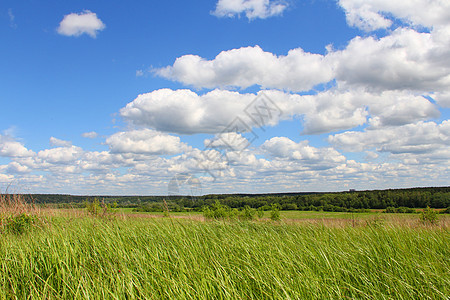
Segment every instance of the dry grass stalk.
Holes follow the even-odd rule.
[[[39,212],[39,208],[33,203],[28,203],[25,199],[24,195],[20,194],[0,194],[0,217],[12,216],[16,216],[22,214],[26,214],[37,215]]]

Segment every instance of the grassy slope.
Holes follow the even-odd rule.
[[[71,218],[55,217],[49,225],[22,236],[4,235],[0,236],[0,300],[14,297],[86,299],[114,298],[121,299],[289,299],[340,299],[346,297],[368,299],[447,299],[450,295],[450,267],[449,233],[447,229],[437,228],[394,226],[362,226],[338,228],[307,224],[289,224],[222,222],[203,222],[180,219],[148,219],[138,218],[108,221],[91,218]]]

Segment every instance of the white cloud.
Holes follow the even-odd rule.
[[[439,117],[439,112],[435,105],[422,96],[407,92],[393,91],[387,91],[380,93],[371,93],[362,89],[344,90],[334,89],[310,96],[302,96],[312,103],[312,110],[304,112],[304,134],[312,134],[325,133],[333,131],[349,129],[366,124],[367,122],[374,127],[390,126],[395,125],[397,126],[414,123],[421,120],[426,120]]]
[[[93,139],[97,138],[98,136],[97,132],[91,131],[92,132],[87,132],[82,134],[82,137]]]
[[[75,161],[80,158],[84,151],[79,147],[75,146],[71,146],[69,147],[60,147],[49,149],[42,150],[37,153],[37,157],[42,160],[49,163],[54,164],[66,164],[71,163]]]
[[[363,38],[359,37],[354,38],[344,50],[331,53],[328,58],[335,62],[335,77],[340,85],[352,87],[363,87],[374,91],[387,90],[407,90],[427,92],[447,90],[450,85],[450,47],[448,47],[450,40],[450,31],[445,34],[436,32],[426,33],[420,33],[410,29],[399,28],[390,35],[379,39],[372,37]]]
[[[0,173],[0,183],[6,184],[10,184],[14,179],[14,176],[13,175],[5,174]]]
[[[187,55],[177,58],[173,65],[153,71],[164,78],[175,80],[199,88],[232,87],[246,88],[254,85],[258,85],[264,88],[276,88],[297,91],[309,90],[318,84],[327,82],[333,79],[332,65],[323,55],[304,52],[301,48],[290,50],[286,56],[277,56],[269,52],[264,51],[258,46],[223,51],[212,60],[207,60],[196,55]]]
[[[303,134],[317,134],[349,129],[369,123],[376,127],[408,124],[439,117],[439,112],[434,104],[425,98],[414,93],[395,91],[388,91],[380,93],[371,93],[362,89],[344,90],[338,88],[319,93],[315,95],[306,95],[290,94],[274,90],[266,90],[258,95],[264,94],[279,110],[279,114],[272,114],[262,126],[274,126],[283,120],[289,120],[298,117],[303,119]],[[223,90],[214,90],[203,95],[199,95],[189,90],[177,90],[164,89],[141,95],[121,109],[121,115],[129,122],[136,125],[155,129],[159,131],[186,134],[204,133],[247,132],[254,128],[262,127],[259,121],[246,113],[256,102],[257,95],[251,93],[245,94]],[[261,115],[269,112],[260,109]]]
[[[286,137],[274,137],[264,143],[261,147],[262,149],[272,156],[281,159],[286,159],[292,161],[301,161],[303,164],[314,165],[314,168],[333,167],[340,163],[345,162],[345,157],[337,151],[331,148],[316,148],[309,145],[308,141],[303,141],[296,143],[288,138]]]
[[[57,31],[59,34],[67,36],[79,36],[83,34],[87,34],[93,38],[95,38],[98,32],[104,30],[106,26],[97,16],[96,13],[86,10],[81,13],[72,13],[64,16],[63,20],[61,21]]]
[[[55,138],[56,137],[50,137],[50,144],[51,146],[66,147],[71,147],[72,145],[73,144],[69,141],[67,141]]]
[[[218,0],[215,11],[211,13],[218,17],[233,17],[242,13],[245,13],[246,17],[250,20],[258,18],[264,19],[270,17],[280,15],[288,6],[285,1],[275,0]]]
[[[368,113],[366,109],[368,103],[364,101],[361,101],[361,94],[356,93],[334,91],[326,91],[316,95],[302,96],[307,99],[312,103],[310,111],[304,111],[304,127],[303,134],[317,134],[340,130],[349,129],[365,124],[367,119]]]
[[[443,25],[448,25],[450,18],[450,2],[446,0],[399,0],[395,1],[385,0],[339,0],[339,5],[345,10],[348,24],[359,28],[368,31],[390,27],[393,22],[389,19],[390,15],[414,26],[422,26],[430,28]]]
[[[251,142],[241,134],[234,132],[228,132],[224,133],[218,134],[212,139],[207,139],[203,142],[206,148],[210,148],[227,149],[233,151],[241,151],[250,146]]]
[[[30,170],[26,165],[22,165],[19,163],[14,161],[10,163],[9,163],[7,167],[7,172],[10,173],[29,173],[30,171]]]
[[[223,131],[227,131],[227,128],[237,117],[241,117],[243,122],[235,123],[240,130],[246,130],[246,126],[251,127],[255,126],[255,122],[248,117],[244,112],[245,108],[249,104],[256,98],[256,94],[238,94],[240,93],[221,90],[215,90],[203,95],[199,95],[189,90],[178,90],[163,89],[140,95],[133,101],[120,110],[121,116],[133,124],[153,128],[159,131],[185,134],[204,133],[219,133]],[[273,118],[271,125],[278,123],[278,118]],[[236,126],[232,126],[228,131],[232,131]]]
[[[181,143],[179,137],[169,135],[148,129],[143,129],[139,130],[135,130],[123,132],[118,132],[107,138],[106,142],[110,147],[112,153],[128,153],[154,155],[171,154],[181,153],[186,147],[185,144]]]
[[[0,156],[7,157],[26,157],[31,156],[35,153],[33,151],[29,150],[25,147],[19,142],[13,139],[12,137],[0,134]]]
[[[450,160],[450,121],[446,120],[439,124],[432,122],[419,122],[415,124],[410,124],[402,126],[397,126],[372,129],[369,128],[362,132],[353,131],[337,134],[328,138],[328,141],[335,146],[346,151],[357,152],[374,149],[379,152],[387,152],[395,154],[415,154],[432,153],[436,151],[444,150]]]
[[[433,96],[433,97],[437,103],[438,104],[443,107],[448,108],[450,108],[450,91],[443,91],[445,92],[437,93]]]
[[[373,31],[379,29],[384,29],[389,27],[392,25],[392,21],[384,17],[377,12],[374,12],[369,4],[365,3],[357,3],[360,5],[355,5],[351,8],[349,4],[353,4],[357,1],[348,1],[342,0],[338,3],[345,8],[347,22],[350,26],[357,27],[365,31]]]
[[[450,82],[450,26],[434,28],[430,33],[404,28],[398,28],[389,35],[381,38],[371,37],[354,37],[343,50],[333,51],[330,46],[326,55],[307,53],[300,48],[290,50],[286,56],[278,56],[272,53],[263,51],[259,46],[247,47],[223,51],[211,61],[196,55],[185,55],[176,59],[173,65],[153,70],[159,76],[199,88],[245,88],[256,85],[265,88],[274,88],[297,92],[310,90],[317,85],[336,80],[340,87],[355,88],[361,87],[372,91],[395,90],[407,90],[425,93],[449,91]]]

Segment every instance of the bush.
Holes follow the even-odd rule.
[[[239,218],[243,220],[254,220],[256,216],[256,210],[247,205],[245,205],[243,209],[240,213]]]
[[[270,218],[274,221],[280,221],[281,219],[280,213],[279,208],[280,210],[279,204],[272,204],[272,208]]]
[[[250,221],[256,219],[257,210],[247,205],[240,211],[236,209],[232,209],[226,205],[221,204],[217,199],[216,202],[209,207],[205,206],[202,210],[204,217],[208,219],[214,219],[218,220],[229,219],[234,219],[238,218],[241,220]],[[263,213],[263,209],[258,209],[258,216]]]
[[[438,218],[437,214],[435,210],[430,208],[431,207],[428,207],[422,211],[420,218],[423,224],[427,224],[432,225],[437,224],[438,220]]]
[[[259,219],[262,219],[264,216],[264,211],[263,207],[259,207],[257,210],[257,215]]]
[[[6,231],[15,234],[22,234],[31,229],[33,225],[37,221],[37,217],[24,213],[22,213],[22,214],[6,218],[4,226]]]
[[[399,208],[392,207],[388,207],[382,212],[385,213],[416,213],[416,210],[412,208],[404,207],[397,207]]]
[[[96,197],[93,202],[86,201],[85,204],[87,211],[93,216],[99,217],[103,217],[107,215],[107,213],[111,212],[112,208],[110,204],[105,204],[104,202],[100,203],[98,199]],[[114,207],[116,207],[118,203],[113,203]]]
[[[208,219],[225,219],[232,218],[236,216],[236,210],[233,210],[229,207],[225,205],[222,205],[217,199],[214,204],[211,205],[211,207],[204,207],[202,211],[203,211],[203,216]]]
[[[285,210],[298,210],[298,206],[294,203],[286,203],[282,205],[282,209]]]

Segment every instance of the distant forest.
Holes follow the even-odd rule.
[[[39,204],[48,204],[58,207],[83,207],[88,203],[96,200],[117,207],[124,207],[133,208],[137,211],[163,211],[165,201],[171,211],[201,210],[205,206],[210,206],[217,201],[232,208],[242,208],[246,206],[257,209],[270,210],[273,204],[277,205],[283,210],[312,210],[335,211],[351,211],[369,209],[404,208],[424,208],[428,206],[432,208],[446,208],[450,206],[450,186],[446,187],[435,187],[400,189],[355,191],[324,193],[287,193],[265,194],[214,194],[195,197],[183,196],[84,196],[49,194],[38,194],[24,195],[27,201]]]

